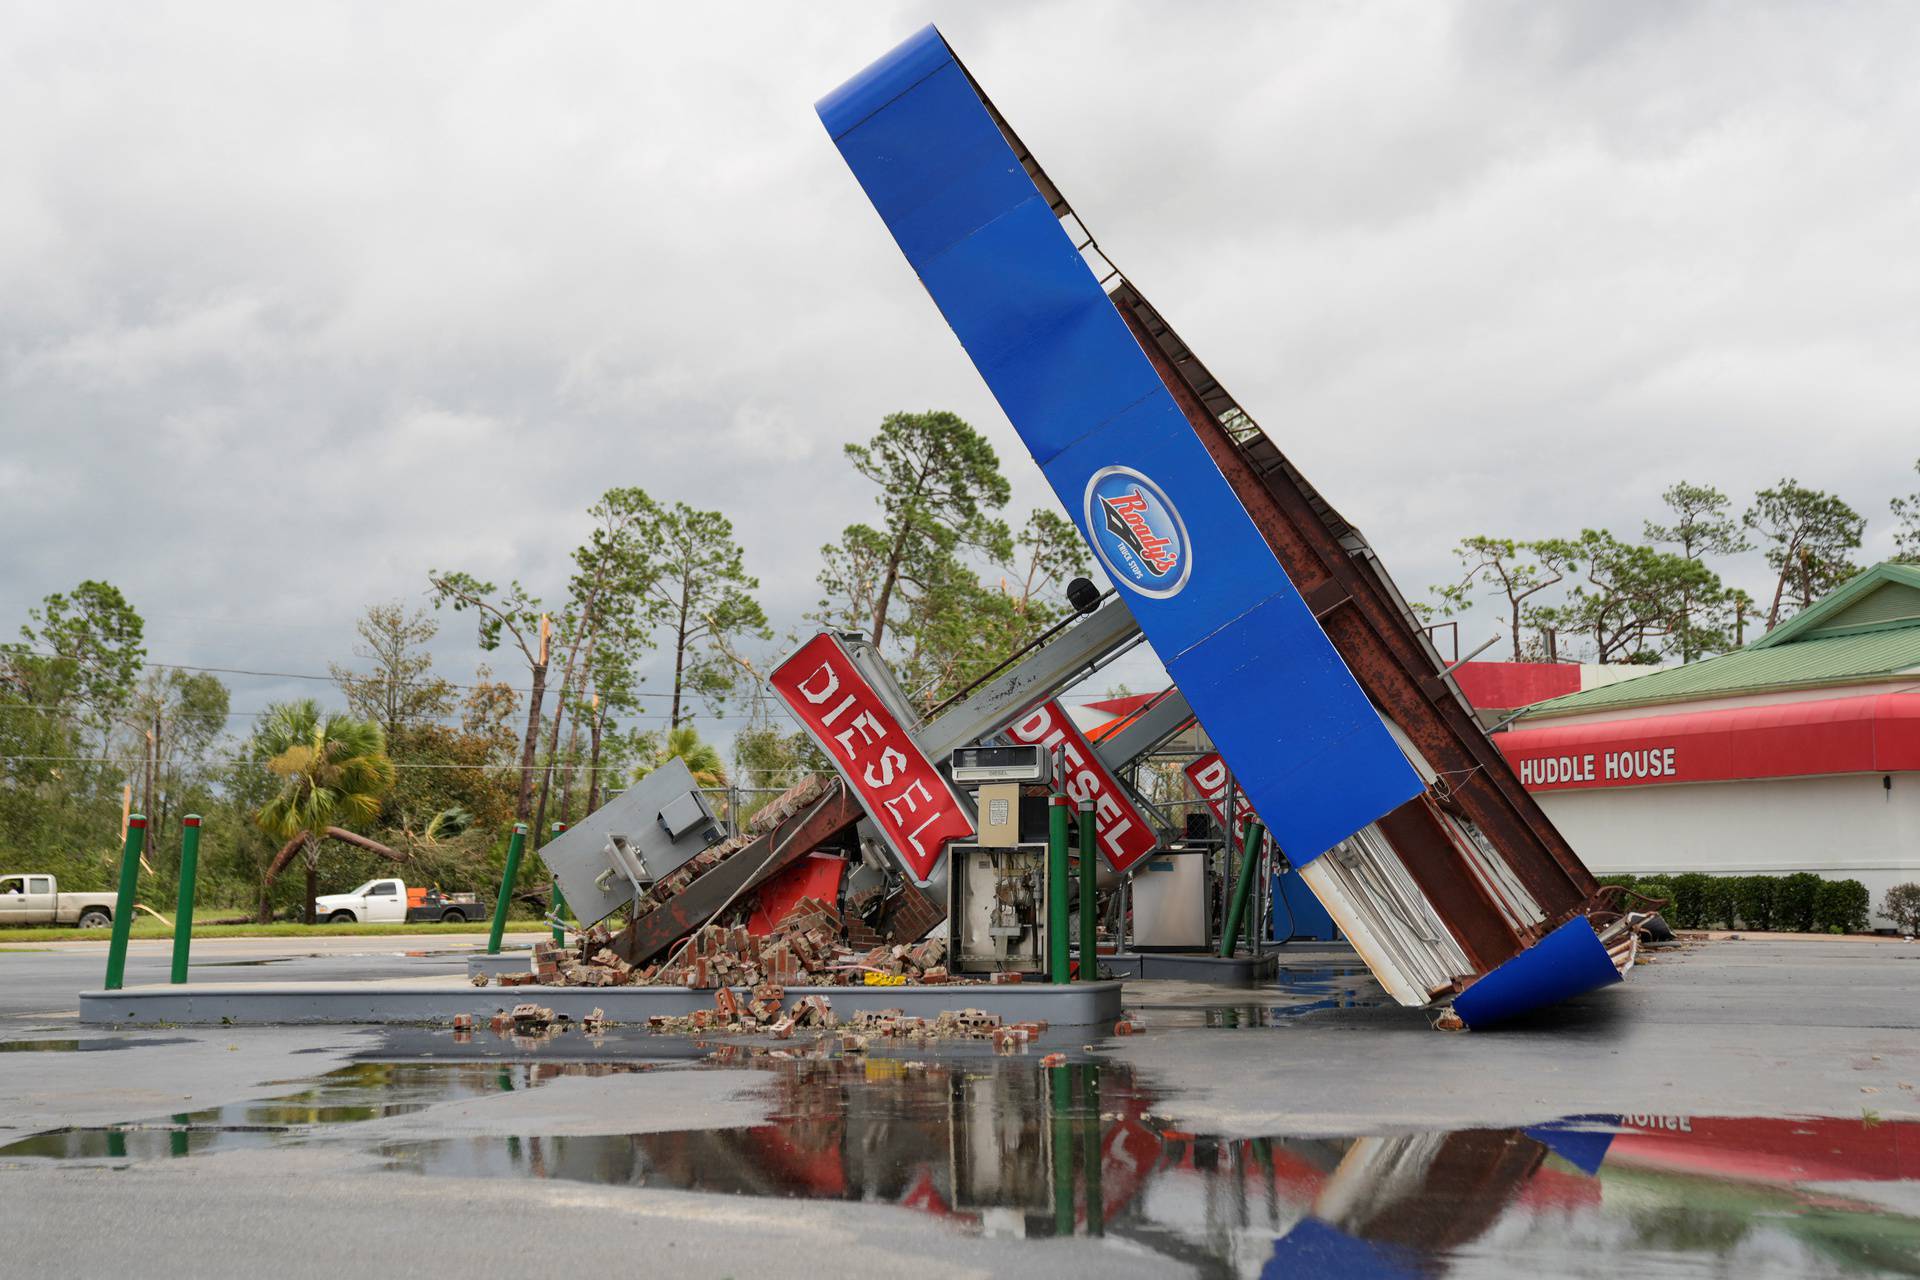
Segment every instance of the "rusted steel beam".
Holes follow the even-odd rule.
[[[1476,766],[1470,759],[1464,760],[1446,725],[1430,713],[1436,704],[1421,693],[1416,683],[1402,677],[1402,670],[1379,650],[1376,633],[1357,609],[1349,609],[1323,620],[1323,625],[1357,678],[1376,697],[1438,771],[1461,815],[1477,822],[1548,916],[1556,918],[1577,908],[1585,895],[1525,828],[1501,827],[1504,816],[1497,805],[1471,803],[1474,797],[1486,797],[1486,792],[1469,792],[1460,784],[1469,780]],[[1490,823],[1480,819],[1490,813]]]
[[[613,938],[610,945],[616,954],[633,965],[643,965],[687,934],[707,923],[737,893],[742,894],[822,845],[849,832],[863,815],[859,803],[837,777],[825,794],[792,819],[778,825],[690,883],[684,890],[633,922]]]
[[[1478,972],[1485,972],[1519,953],[1523,946],[1511,923],[1487,891],[1481,878],[1466,867],[1450,836],[1442,829],[1426,795],[1416,797],[1378,820],[1377,825],[1390,842],[1410,876],[1429,899]]]
[[[1116,297],[1116,306],[1296,587],[1309,602],[1354,675],[1404,731],[1447,783],[1450,801],[1489,838],[1553,921],[1574,913],[1596,892],[1598,884],[1517,780],[1503,756],[1445,687],[1422,687],[1438,673],[1426,651],[1380,583],[1350,555],[1284,473],[1262,474],[1187,385],[1131,306]]]

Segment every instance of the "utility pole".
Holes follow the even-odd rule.
[[[532,665],[529,719],[522,751],[520,788],[516,804],[516,818],[522,822],[527,819],[532,803],[532,788],[547,670],[550,633],[550,617],[544,612],[541,616],[537,661]]]
[[[598,809],[600,802],[599,779],[598,775],[601,752],[601,738],[602,726],[597,690],[591,696],[590,702],[592,719],[590,732],[591,754],[588,776],[588,789],[587,812],[592,813]]]
[[[144,808],[147,815],[158,815],[157,800],[158,748],[160,725],[160,716],[156,712],[152,715],[150,726],[146,733],[146,753],[144,787]],[[152,847],[151,820],[143,826],[140,854],[143,861]]]

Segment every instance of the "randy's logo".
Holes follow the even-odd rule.
[[[1175,539],[1155,535],[1147,516],[1151,500],[1136,486],[1130,493],[1116,497],[1098,497],[1105,510],[1105,522],[1108,530],[1131,545],[1153,575],[1162,578],[1180,563],[1180,550]]]
[[[1111,575],[1143,596],[1168,598],[1183,589],[1191,568],[1188,540],[1184,523],[1162,490],[1143,474],[1126,467],[1115,466],[1102,469],[1089,480],[1085,497],[1085,526],[1091,543]]]

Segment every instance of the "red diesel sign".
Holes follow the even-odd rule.
[[[1216,752],[1202,757],[1187,766],[1185,772],[1196,793],[1207,803],[1217,824],[1225,831],[1228,827],[1224,810],[1229,780],[1229,772],[1221,756]],[[1243,842],[1245,825],[1257,817],[1244,791],[1237,791],[1234,818],[1231,828],[1231,839],[1236,848]]]
[[[782,663],[769,677],[769,684],[833,762],[899,860],[920,885],[926,883],[949,841],[970,837],[975,831],[962,802],[863,676],[837,635],[822,632]]]
[[[1059,750],[1064,755],[1067,777],[1063,790],[1076,804],[1089,801],[1094,803],[1096,842],[1104,858],[1116,872],[1125,873],[1159,845],[1155,832],[1097,756],[1089,742],[1057,702],[1048,702],[1028,713],[1003,730],[1015,742],[1040,745],[1049,753]]]

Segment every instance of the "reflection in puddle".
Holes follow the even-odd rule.
[[[33,1156],[59,1158],[158,1158],[278,1145],[304,1140],[316,1129],[417,1112],[434,1103],[459,1101],[533,1086],[560,1074],[613,1074],[644,1068],[616,1063],[495,1064],[359,1063],[322,1076],[312,1087],[275,1099],[231,1104],[134,1124],[66,1129],[35,1135],[0,1147],[0,1158]]]
[[[1584,1117],[1529,1128],[1420,1132],[1385,1136],[1225,1138],[1180,1130],[1154,1112],[1155,1095],[1122,1064],[1082,1061],[1047,1070],[1033,1058],[977,1056],[775,1058],[735,1044],[718,1060],[767,1071],[771,1116],[760,1126],[609,1136],[476,1136],[379,1144],[391,1168],[420,1176],[538,1178],[739,1195],[902,1204],[970,1232],[1009,1236],[1112,1235],[1204,1274],[1273,1276],[1432,1275],[1500,1268],[1543,1275],[1628,1269],[1634,1274],[1920,1275],[1920,1121],[1631,1116]],[[633,1070],[629,1064],[559,1061],[536,1063],[359,1063],[287,1097],[193,1113],[150,1125],[43,1135],[0,1149],[0,1158],[36,1155],[146,1158],[306,1141],[321,1129],[540,1083],[555,1076]]]
[[[1638,1271],[1693,1270],[1706,1261],[1804,1276],[1881,1271],[1920,1276],[1920,1123],[1606,1116],[1522,1129],[1414,1133],[1382,1137],[1222,1139],[1172,1128],[1151,1112],[1152,1099],[1122,1066],[1081,1062],[1045,1071],[1026,1061],[912,1062],[881,1059],[777,1062],[771,1122],[756,1127],[599,1137],[460,1138],[383,1147],[397,1167],[422,1175],[551,1178],[720,1193],[898,1203],[991,1235],[1120,1235],[1206,1272],[1246,1275],[1440,1275],[1454,1263],[1498,1260],[1558,1275],[1583,1262],[1634,1260]]]
[[[16,1040],[0,1042],[0,1053],[19,1052],[95,1052],[194,1043],[192,1039],[185,1037],[159,1038],[127,1038],[102,1037],[87,1039],[65,1038]]]
[[[1329,965],[1310,968],[1281,967],[1269,988],[1246,990],[1239,998],[1215,1003],[1130,1004],[1130,1008],[1150,1011],[1149,1025],[1159,1028],[1260,1028],[1277,1026],[1326,1010],[1383,1007],[1393,1004],[1364,966]]]

